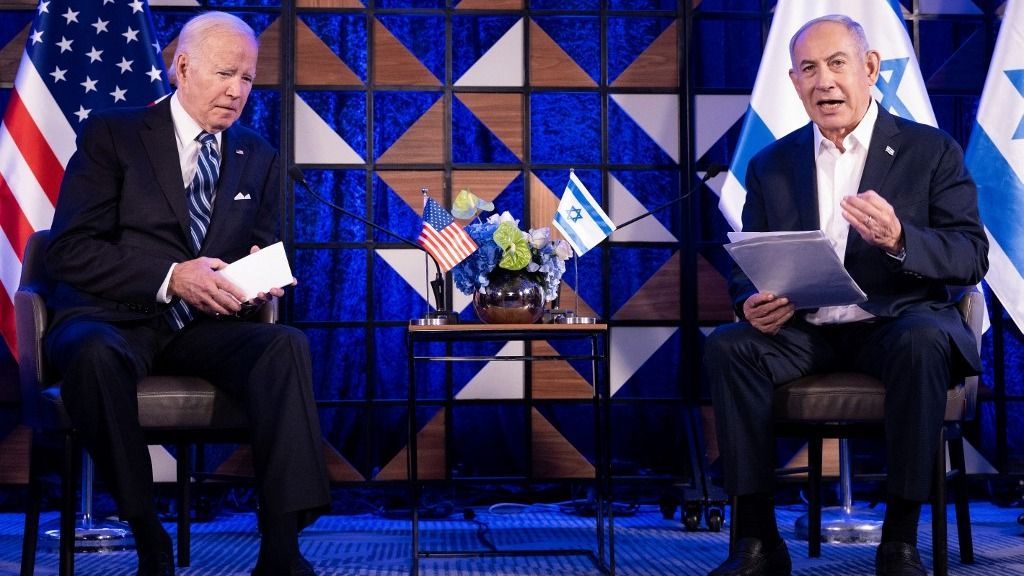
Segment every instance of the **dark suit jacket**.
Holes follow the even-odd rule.
[[[162,314],[168,305],[155,304],[155,296],[172,263],[194,258],[188,243],[188,211],[170,110],[170,97],[150,107],[112,110],[91,115],[78,138],[78,147],[67,168],[55,214],[46,259],[48,271],[57,282],[47,302],[55,310],[54,322],[84,313],[108,321],[139,319]],[[236,124],[222,134],[220,175],[211,223],[200,253],[230,262],[247,255],[252,244],[265,246],[276,241],[280,200],[278,153],[260,135]],[[249,198],[236,200],[238,193]]]
[[[906,256],[902,263],[867,243],[851,228],[844,261],[847,270],[869,298],[861,307],[878,317],[895,317],[911,311],[931,310],[955,343],[962,357],[975,372],[981,368],[973,336],[968,332],[949,297],[947,286],[978,284],[988,269],[988,242],[978,214],[976,187],[964,167],[962,150],[952,138],[940,130],[894,116],[880,107],[858,192],[874,189],[892,205],[904,231]],[[813,130],[810,123],[771,144],[750,160],[746,180],[747,195],[742,217],[743,231],[819,230]],[[734,305],[741,314],[742,302],[757,291],[737,266],[729,286]]]

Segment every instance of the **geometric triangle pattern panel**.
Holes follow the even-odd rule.
[[[326,92],[298,91],[295,96],[295,131],[303,136],[296,139],[295,162],[303,164],[364,164],[367,154],[366,121],[366,95],[362,92]]]
[[[295,241],[302,243],[352,242],[361,242],[367,237],[366,226],[357,220],[341,213],[299,187],[295,191],[293,202],[296,220],[304,223],[295,232]],[[326,200],[359,216],[365,216],[366,206],[366,173],[362,170],[305,170],[304,175],[311,190]]]
[[[543,40],[544,44],[538,44],[536,53],[531,49],[531,84],[539,86],[561,86],[582,84],[566,84],[559,79],[558,68],[554,62],[573,63],[587,75],[593,87],[601,80],[601,24],[599,18],[588,16],[541,16],[532,18],[535,26],[532,30],[540,30],[537,40]],[[574,73],[574,82],[582,82]]]
[[[680,283],[679,266],[675,248],[646,248],[617,246],[611,247],[609,261],[611,272],[611,283],[610,298],[614,319],[647,320],[678,320]]]
[[[536,86],[550,86],[592,88],[597,87],[597,82],[535,21],[530,21],[529,72],[530,84]]]
[[[680,384],[686,371],[680,355],[679,328],[671,326],[659,327],[615,327],[611,329],[611,356],[610,385],[613,396],[632,398],[649,396],[669,398],[681,396],[683,390]]]
[[[637,87],[677,88],[679,84],[678,42],[676,20],[669,18],[609,17],[607,31],[608,53],[607,73],[612,86],[616,88]]]
[[[374,72],[377,83],[391,85],[411,85],[440,86],[445,80],[445,19],[439,16],[425,15],[403,15],[381,14],[376,17],[374,28]]]
[[[521,94],[480,94],[458,93],[452,101],[452,162],[458,164],[482,164],[486,163],[517,164],[521,162],[522,138]],[[509,140],[519,149],[518,154],[510,149],[504,140]],[[504,131],[504,139],[495,134],[495,130]],[[485,124],[484,117],[490,121]],[[496,127],[492,130],[488,124]]]
[[[442,173],[435,171],[381,171],[375,172],[373,179],[373,222],[403,238],[413,241],[419,236],[421,225],[421,215],[423,208],[422,189],[426,188],[436,200],[441,189]],[[374,242],[394,243],[401,241],[378,230],[373,230]]]
[[[416,163],[440,163],[443,159],[443,141],[444,101],[442,93],[434,92],[387,91],[374,93],[374,156],[379,164]]]
[[[608,175],[609,203],[609,215],[613,222],[621,223],[664,205],[677,198],[680,193],[678,172],[673,170],[611,170]],[[681,236],[679,231],[682,225],[679,206],[670,206],[621,229],[617,229],[611,236],[612,242],[678,242]]]
[[[364,84],[368,78],[366,45],[368,41],[366,18],[359,14],[304,14],[295,22],[296,50],[295,65],[296,83],[300,85],[328,85],[335,86]]]
[[[433,270],[421,251],[404,250],[379,250],[375,252],[372,283],[374,287],[372,303],[372,318],[379,321],[406,321],[411,318],[422,316],[427,310],[426,289],[423,285],[428,277],[432,278]]]
[[[679,97],[675,94],[612,94],[608,105],[609,125],[609,136],[616,144],[610,151],[612,162],[618,164],[677,164],[679,160]]]
[[[523,85],[523,19],[515,16],[488,15],[484,16],[459,16],[452,17],[452,79],[455,86],[467,86],[514,87]]]
[[[20,11],[18,12],[4,12],[0,18],[0,84],[9,86],[13,84],[19,62],[31,30],[31,26],[34,15],[33,11]]]
[[[313,191],[336,205],[390,231],[385,233],[331,207],[297,185],[285,189],[290,263],[300,283],[288,292],[285,320],[305,330],[312,344],[318,400],[331,400],[320,410],[336,473],[347,478],[404,479],[406,472],[407,322],[439,308],[429,285],[435,266],[411,245],[422,231],[423,189],[446,209],[463,188],[519,220],[522,229],[549,227],[572,170],[614,222],[623,222],[677,199],[691,178],[683,175],[686,101],[680,97],[684,6],[677,0],[297,0],[287,5],[279,0],[152,0],[157,39],[166,60],[170,60],[182,25],[205,5],[234,12],[254,27],[261,41],[257,80],[242,120],[281,148],[282,166],[299,165]],[[460,474],[521,472],[524,466],[539,477],[587,477],[593,475],[593,368],[589,361],[416,363],[416,396],[428,402],[416,410],[421,476],[439,478]],[[583,256],[569,259],[559,291],[559,306],[611,324],[613,368],[609,377],[617,394],[632,399],[677,397],[692,373],[678,335],[680,314],[689,297],[682,284],[688,221],[682,202],[635,222]],[[554,339],[529,344],[502,342],[427,346],[431,353],[586,355],[580,344]],[[465,322],[478,322],[470,300],[447,273],[443,305]],[[522,399],[527,382],[543,406],[536,409],[489,406],[488,401]],[[0,47],[26,32],[31,10],[20,20],[0,23]],[[437,404],[448,397],[483,405],[446,411]],[[480,454],[500,445],[510,462],[489,461]],[[614,330],[637,330],[618,344]],[[503,437],[503,421],[515,428]]]

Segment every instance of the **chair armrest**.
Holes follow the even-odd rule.
[[[958,302],[958,308],[965,322],[971,331],[975,338],[977,348],[980,354],[982,340],[984,316],[986,310],[984,296],[977,286],[964,287]],[[979,379],[978,375],[965,378],[962,385],[964,389],[964,407],[963,420],[973,420],[976,414]]]
[[[272,297],[257,311],[257,318],[260,322],[273,324],[276,323],[279,317],[279,303],[278,298]]]
[[[45,366],[43,361],[42,344],[48,321],[48,314],[42,295],[21,287],[15,294],[16,329],[18,350],[19,376],[24,422],[30,424],[36,420],[36,405],[38,394],[45,381]]]

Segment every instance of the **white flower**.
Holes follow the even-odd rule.
[[[527,240],[534,249],[541,250],[550,242],[550,229],[546,227],[531,229]]]
[[[555,253],[557,257],[561,260],[567,260],[572,256],[573,252],[571,246],[567,241],[563,240],[558,240],[554,242]]]

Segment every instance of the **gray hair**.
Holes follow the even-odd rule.
[[[176,65],[179,57],[183,54],[191,55],[201,51],[199,47],[209,36],[222,32],[233,32],[249,38],[258,46],[259,42],[253,29],[246,22],[228,12],[210,11],[198,15],[189,20],[182,29],[177,40],[177,44],[168,74],[169,79],[172,83],[176,83]]]
[[[859,50],[861,58],[870,50],[866,35],[864,30],[860,23],[845,15],[839,14],[830,14],[813,19],[801,26],[792,37],[790,41],[789,48],[791,59],[794,51],[795,45],[800,36],[804,34],[810,28],[820,23],[827,22],[831,22],[839,24],[845,27],[852,37]]]

